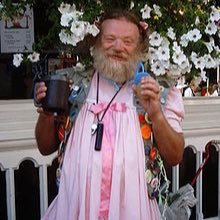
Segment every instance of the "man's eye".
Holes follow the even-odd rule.
[[[106,38],[105,40],[108,42],[113,42],[114,40],[114,38]]]
[[[131,40],[124,40],[124,44],[126,45],[130,45],[134,42]]]
[[[127,45],[129,45],[133,42],[131,41],[125,41],[123,42]]]

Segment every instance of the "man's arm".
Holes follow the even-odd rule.
[[[55,115],[42,112],[39,115],[37,123],[35,129],[35,135],[38,147],[40,152],[44,155],[48,155],[54,152],[58,149],[59,141],[57,133],[57,129],[54,122],[54,116]]]
[[[154,135],[157,145],[159,151],[162,157],[164,158],[168,165],[172,165],[172,166],[176,165],[182,161],[182,159],[184,148],[185,143],[183,134],[181,133],[176,132],[170,125],[166,119],[162,111],[160,112],[162,113],[155,115],[155,116],[152,120],[152,127]]]
[[[160,102],[159,85],[153,78],[149,77],[142,78],[140,86],[141,90],[140,94],[138,96],[141,104],[147,113],[152,123],[152,127],[157,146],[161,156],[162,156],[168,165],[176,165],[181,162],[183,154],[184,148],[184,137],[182,133],[174,130],[168,122],[162,111]],[[137,95],[137,89],[134,85],[133,90]]]
[[[56,151],[58,148],[59,142],[57,130],[57,126],[55,125],[54,114],[51,112],[44,112],[42,108],[38,108],[37,111],[39,115],[35,128],[35,136],[39,150],[43,155],[47,155],[52,153]],[[46,95],[47,88],[46,87],[44,82],[38,82],[37,84],[36,82],[35,92],[35,96],[34,98],[36,103],[40,103],[40,102]]]

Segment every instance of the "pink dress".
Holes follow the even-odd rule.
[[[133,99],[131,83],[125,84],[114,100],[103,119],[104,129],[102,147],[101,151],[95,151],[94,147],[96,135],[91,133],[91,126],[97,119],[96,114],[100,112],[100,116],[115,93],[115,88],[112,82],[100,76],[99,89],[99,102],[96,106],[97,80],[96,73],[93,78],[90,90],[87,99],[80,112],[70,135],[66,150],[62,172],[60,186],[58,194],[44,215],[43,220],[97,220],[101,219],[116,220],[157,220],[161,219],[160,213],[156,201],[148,199],[145,177],[145,159],[143,142],[141,136],[139,123],[135,107],[133,103]],[[176,130],[181,132],[180,122],[183,117],[184,112],[181,94],[177,89],[172,89],[168,95],[165,109],[165,113],[171,125]]]

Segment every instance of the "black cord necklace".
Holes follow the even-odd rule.
[[[119,88],[110,101],[107,106],[101,118],[99,120],[99,116],[97,113],[97,120],[98,120],[97,124],[93,124],[92,127],[92,134],[95,134],[96,132],[95,149],[95,150],[99,151],[101,150],[102,142],[103,135],[104,125],[102,121],[105,115],[111,104],[115,98],[122,88],[125,83],[125,81]],[[99,72],[97,75],[97,91],[96,100],[96,104],[98,104],[99,100]]]

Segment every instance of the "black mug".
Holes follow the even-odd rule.
[[[44,77],[43,76],[42,81],[44,81],[47,88],[46,95],[46,96],[41,102],[41,106],[45,111],[61,113],[68,113],[69,107],[68,99],[70,92],[69,81],[67,77],[63,75],[48,75]]]

